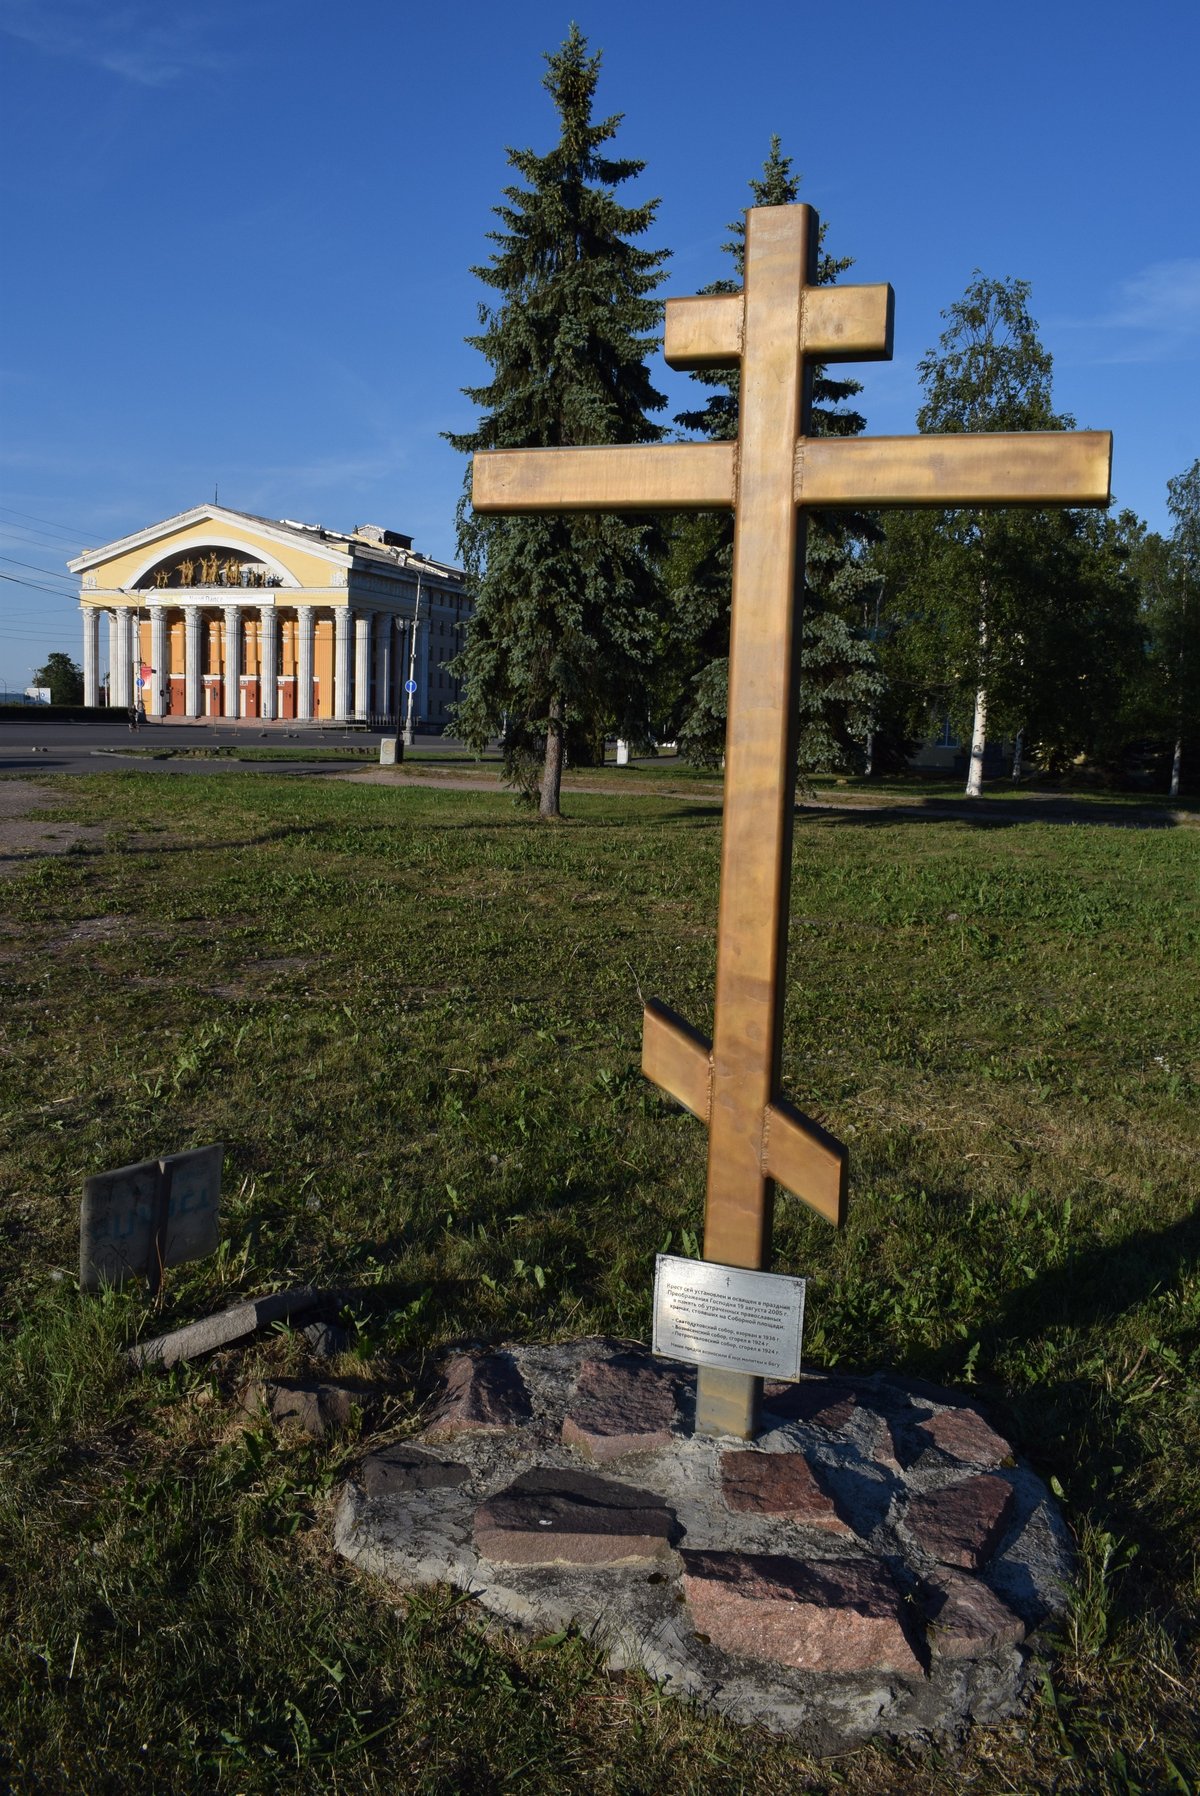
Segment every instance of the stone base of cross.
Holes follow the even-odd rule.
[[[643,1068],[649,1078],[708,1124],[708,1158],[704,1258],[737,1268],[766,1269],[770,1262],[773,1183],[784,1186],[838,1227],[845,1217],[847,1155],[844,1145],[790,1106],[779,1089],[795,787],[795,738],[806,508],[1025,505],[1104,505],[1109,502],[1110,432],[1055,432],[846,439],[810,437],[811,370],[815,363],[891,358],[893,302],[890,286],[817,286],[818,216],[806,205],[748,210],[743,293],[667,302],[664,352],[671,366],[686,369],[741,365],[738,442],[490,451],[474,456],[472,504],[481,512],[734,509],[735,517],[725,794],[712,1045],[666,1008],[652,1001],[645,1010]],[[752,1438],[758,1427],[761,1381],[745,1374],[700,1368],[696,1426],[702,1432]]]

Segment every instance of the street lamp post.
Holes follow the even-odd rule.
[[[421,574],[418,572],[413,621],[410,639],[410,649],[408,678],[406,682],[406,714],[403,736],[405,747],[411,747],[413,742],[413,713],[416,688],[415,668],[421,592]]]
[[[140,703],[142,688],[142,677],[141,673],[142,661],[140,645],[141,607],[139,592],[135,605],[133,625],[131,697],[131,708],[136,722],[140,722]]]

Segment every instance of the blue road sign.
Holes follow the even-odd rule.
[[[407,694],[414,694],[417,690],[417,682],[410,678],[404,682],[404,689]]]

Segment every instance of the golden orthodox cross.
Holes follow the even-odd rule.
[[[643,1071],[709,1126],[704,1259],[741,1268],[766,1269],[770,1260],[773,1180],[839,1227],[845,1218],[846,1147],[789,1105],[779,1089],[794,800],[798,656],[807,508],[1108,504],[1112,438],[1109,432],[967,434],[905,438],[812,438],[809,433],[812,363],[891,358],[893,297],[890,286],[817,287],[818,219],[810,206],[752,208],[746,215],[744,292],[667,301],[664,349],[669,365],[685,369],[740,365],[739,434],[735,443],[499,450],[475,455],[472,504],[481,513],[734,508],[735,518],[725,789],[713,1044],[656,1001],[644,1009]],[[697,1429],[751,1438],[756,1430],[762,1381],[743,1374],[700,1368]]]

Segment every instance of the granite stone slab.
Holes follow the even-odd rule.
[[[723,1651],[805,1671],[823,1673],[897,1673],[920,1679],[923,1672],[903,1620],[900,1593],[883,1560],[869,1558],[819,1561],[778,1556],[684,1551],[682,1589],[696,1628]]]
[[[474,1519],[474,1542],[481,1556],[495,1563],[531,1565],[582,1564],[603,1565],[661,1558],[678,1530],[673,1513],[656,1493],[570,1469],[535,1468],[524,1473],[479,1506]]]
[[[1014,1490],[1008,1479],[992,1474],[983,1474],[915,1495],[909,1499],[900,1524],[905,1537],[922,1552],[942,1564],[973,1569],[985,1563],[1001,1540],[1013,1510]]]
[[[782,1452],[764,1453],[751,1449],[724,1451],[719,1461],[722,1498],[733,1512],[775,1516],[830,1533],[849,1536],[855,1531],[839,1514],[834,1501],[803,1454]]]
[[[531,1419],[530,1397],[513,1356],[502,1353],[483,1355],[469,1353],[455,1356],[447,1367],[442,1396],[425,1432],[428,1438],[448,1438],[459,1433],[483,1430],[501,1430],[520,1427]]]
[[[668,1445],[677,1410],[673,1383],[669,1375],[636,1356],[620,1355],[584,1361],[562,1425],[562,1441],[582,1449],[590,1459],[602,1462]]]

